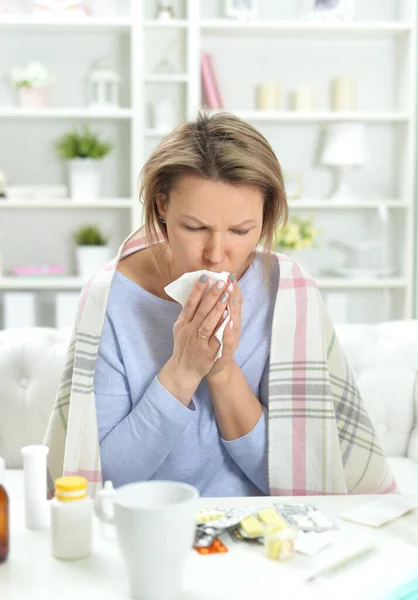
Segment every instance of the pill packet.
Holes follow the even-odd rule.
[[[236,525],[254,511],[254,507],[238,508],[231,507],[226,509],[220,508],[216,508],[215,510],[203,509],[201,508],[196,511],[196,523],[199,527],[203,527],[206,525],[222,530],[227,529]]]
[[[274,507],[283,518],[289,525],[289,526],[297,531],[310,532],[322,532],[339,529],[335,522],[324,514],[318,508],[313,505],[297,504],[275,504]]]
[[[241,520],[237,526],[237,529],[243,538],[243,539],[254,540],[263,539],[264,535],[264,528],[262,524],[258,518],[253,514],[249,514]]]
[[[216,538],[210,546],[202,547],[195,547],[195,549],[199,554],[203,555],[223,553],[228,552],[228,549],[222,541]]]
[[[255,544],[261,543],[263,542],[263,538],[252,538],[244,537],[244,536],[241,532],[240,528],[237,526],[228,529],[228,532],[233,541],[239,542],[243,542]]]
[[[208,525],[204,527],[197,527],[195,534],[194,545],[193,543],[194,548],[208,548],[212,546],[214,542],[222,532],[223,530],[218,529]]]
[[[254,540],[264,544],[265,533],[267,528],[278,530],[290,529],[288,524],[277,512],[273,507],[267,507],[252,513],[243,519],[236,528],[237,532],[242,539],[246,541]],[[237,534],[237,539],[240,539]]]
[[[227,530],[238,525],[238,523],[251,513],[252,506],[244,509],[232,508],[223,509],[219,508],[212,510],[200,508],[196,510],[196,527],[194,548],[209,548],[217,537]]]

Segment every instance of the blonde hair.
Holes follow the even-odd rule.
[[[271,255],[275,232],[278,227],[286,223],[288,215],[287,199],[280,164],[266,138],[252,126],[230,113],[225,112],[210,114],[199,112],[196,120],[182,123],[163,139],[148,159],[141,172],[140,198],[144,205],[145,231],[150,240],[156,240],[160,230],[168,243],[166,224],[161,223],[157,202],[158,195],[163,194],[168,203],[171,191],[180,177],[191,174],[207,179],[211,179],[238,186],[247,185],[257,188],[262,192],[264,198],[263,221],[260,239],[267,254]]]

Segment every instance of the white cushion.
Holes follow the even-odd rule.
[[[23,328],[0,331],[0,456],[4,457],[9,468],[19,468],[22,464],[20,449],[24,445],[42,443],[62,372],[70,333],[69,330],[59,330],[51,328]]]
[[[418,321],[400,321],[371,325],[339,325],[336,329],[350,365],[353,371],[366,407],[374,424],[378,437],[387,456],[410,456],[418,461],[418,434],[416,418],[416,404],[418,400],[416,383],[418,370]]]
[[[392,457],[388,459],[390,467],[395,476],[399,492],[403,494],[418,494],[418,463],[413,459],[406,457]]]

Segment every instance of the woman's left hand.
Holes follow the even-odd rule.
[[[228,284],[226,290],[230,298],[228,305],[230,312],[230,319],[226,326],[223,337],[223,345],[222,356],[216,360],[212,368],[206,376],[206,379],[209,383],[216,378],[217,379],[221,376],[228,374],[228,369],[234,362],[234,355],[239,343],[241,330],[242,312],[242,295],[237,281],[232,281],[230,276],[228,280]]]

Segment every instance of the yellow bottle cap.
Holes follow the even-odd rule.
[[[75,500],[87,497],[87,487],[88,483],[86,478],[81,476],[65,476],[56,479],[55,482],[56,497],[63,500]]]

